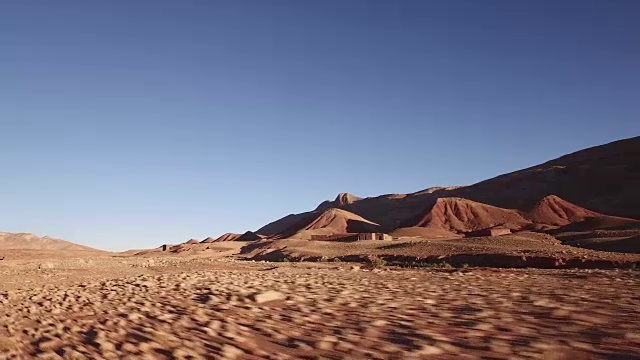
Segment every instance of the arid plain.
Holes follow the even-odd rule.
[[[2,358],[17,359],[41,358],[46,359],[216,359],[301,358],[454,359],[458,358],[633,359],[640,357],[640,272],[633,270],[559,270],[470,268],[460,269],[409,269],[387,266],[374,268],[363,264],[333,263],[279,263],[244,261],[226,256],[188,256],[123,257],[98,255],[57,260],[5,261],[0,265],[0,312],[0,350]]]
[[[154,248],[111,253],[57,239],[29,234],[0,233],[0,359],[403,359],[640,359],[640,228],[638,198],[640,138],[632,138],[576,152],[534,167],[507,174],[469,186],[431,188],[411,194],[392,194],[363,198],[344,193],[306,213],[288,215],[257,230],[202,239],[180,240]]]

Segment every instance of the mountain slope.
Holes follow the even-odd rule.
[[[96,249],[66,241],[45,236],[41,238],[37,235],[29,233],[12,233],[0,232],[0,250],[18,249],[23,250],[48,250],[71,251],[101,251]]]
[[[313,216],[313,212],[304,212],[306,213],[294,214],[290,214],[284,217],[266,225],[257,230],[256,233],[265,236],[269,237],[280,236],[289,233],[291,228],[295,228],[297,224],[301,222],[305,222]]]
[[[542,198],[529,212],[501,208],[461,198],[440,198],[436,200],[434,205],[415,221],[406,225],[408,227],[419,227],[431,229],[441,229],[453,233],[461,234],[483,229],[499,226],[513,230],[554,229],[558,231],[589,231],[607,229],[617,229],[640,228],[640,221],[626,218],[604,215],[578,206],[553,195]]]
[[[235,241],[253,241],[260,240],[264,237],[252,231],[248,231],[232,240]]]
[[[640,229],[640,220],[626,218],[602,215],[594,217],[588,217],[581,221],[578,221],[567,224],[553,231],[554,233],[573,232],[581,232],[599,230],[617,230]]]
[[[457,233],[464,233],[499,226],[514,230],[518,230],[526,227],[532,223],[521,215],[518,211],[509,209],[504,209],[460,198],[438,198],[430,210],[423,215],[415,224],[411,224],[412,226],[442,229]]]
[[[564,200],[554,195],[550,195],[541,199],[526,215],[529,220],[534,223],[555,226],[563,226],[572,223],[583,221],[588,218],[599,217],[602,215],[593,211],[580,207]]]
[[[334,201],[325,201],[317,207],[317,211],[337,207],[380,225],[381,230],[389,232],[399,228],[415,225],[416,219],[426,215],[426,211],[434,206],[439,198],[461,198],[499,208],[530,212],[531,222],[547,224],[552,227],[564,226],[597,213],[627,218],[640,218],[640,162],[640,137],[634,137],[578,151],[532,167],[495,177],[469,186],[453,187],[434,187],[409,194],[388,194],[375,197],[361,198],[345,193],[339,194]],[[257,233],[267,236],[276,236],[312,220],[316,214],[312,211],[298,214],[291,214],[262,227]],[[567,201],[562,203],[550,198],[539,204],[538,201],[552,194]],[[580,208],[579,212],[574,208],[567,207],[567,203]],[[513,221],[517,216],[508,215]],[[460,227],[469,228],[468,224]],[[480,226],[480,223],[470,227]]]
[[[634,137],[578,151],[532,167],[495,177],[473,185],[451,191],[451,196],[457,196],[505,208],[527,209],[532,207],[537,201],[545,196],[554,194],[565,200],[584,208],[603,214],[631,218],[640,218],[640,185],[640,137]]]
[[[332,201],[325,201],[320,204],[315,210],[318,211],[325,210],[331,208],[337,208],[351,204],[363,199],[357,196],[347,193],[341,193]]]
[[[202,241],[207,243],[220,242],[233,241],[237,239],[242,236],[242,234],[232,233],[226,233],[215,239],[211,238],[207,238],[211,240],[207,241]]]
[[[332,208],[321,212],[315,212],[308,223],[298,228],[288,230],[291,232],[296,231],[291,235],[284,235],[284,237],[291,237],[305,239],[309,239],[313,235],[330,235],[365,232],[376,232],[380,231],[380,226],[357,215],[341,209]]]

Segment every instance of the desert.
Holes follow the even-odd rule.
[[[624,207],[608,214],[585,207],[591,203],[574,193],[546,191],[535,201],[540,185],[522,206],[504,207],[511,187],[492,189],[490,198],[482,194],[493,179],[475,185],[431,188],[411,194],[394,194],[365,198],[343,193],[308,212],[290,215],[254,230],[160,245],[155,248],[108,252],[58,239],[26,233],[0,233],[0,358],[5,359],[366,359],[640,359],[640,242],[640,225],[629,202],[638,197],[625,198]],[[615,166],[603,160],[622,144],[634,154],[629,165],[635,166],[640,148],[640,138],[632,138],[567,155],[547,164],[566,162],[583,170],[603,165],[603,171],[625,166],[615,157]],[[551,176],[544,185],[550,189],[562,189]],[[529,170],[512,173],[518,182]],[[503,183],[510,175],[502,175],[494,180]],[[599,159],[595,166],[586,154]],[[625,178],[635,180],[635,172]],[[598,209],[609,209],[603,202]]]
[[[228,257],[196,257],[190,256],[120,257],[114,256],[23,262],[8,260],[1,263],[0,322],[0,350],[4,359],[141,359],[369,358],[376,359],[495,359],[528,358],[535,359],[638,358],[640,343],[640,308],[638,294],[639,273],[635,270],[543,269],[442,268],[410,269],[386,266],[381,267],[344,263],[303,262],[278,263],[242,260]]]
[[[640,20],[640,0],[324,0],[54,1],[0,0],[0,360],[263,360],[460,360],[640,360]]]

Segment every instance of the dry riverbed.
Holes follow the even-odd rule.
[[[216,259],[103,257],[94,259],[4,263],[0,265],[0,359],[262,359],[313,358],[338,359],[527,359],[640,358],[640,272],[633,270],[565,270],[507,269],[419,270],[384,268],[371,271],[361,265],[342,263],[264,263]]]

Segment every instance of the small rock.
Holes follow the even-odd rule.
[[[640,343],[640,333],[628,332],[624,334],[624,338],[632,342],[639,343]]]
[[[136,353],[138,350],[134,343],[126,342],[121,345],[121,350],[127,352],[132,353]]]
[[[234,359],[239,356],[245,353],[244,352],[244,351],[234,346],[227,344],[226,344],[222,347],[221,354],[222,356],[226,358]]]
[[[333,343],[328,341],[319,340],[314,343],[314,348],[320,350],[331,350],[333,347]]]
[[[485,331],[489,330],[493,328],[493,326],[491,323],[485,322],[481,322],[474,326],[474,328],[478,330]]]
[[[56,353],[52,351],[46,351],[48,352],[41,353],[37,355],[38,360],[39,359],[50,360],[60,360],[63,358]]]
[[[75,350],[71,349],[72,350],[65,350],[63,355],[61,357],[65,360],[85,360],[86,356],[79,352]]]
[[[13,350],[17,347],[17,344],[14,339],[6,337],[0,337],[0,353],[3,352],[7,352]]]
[[[100,340],[96,340],[96,343],[98,343],[99,347],[102,352],[112,352],[116,350],[116,348],[114,344],[109,341],[101,339]]]
[[[306,343],[305,342],[296,340],[297,341],[293,341],[292,345],[296,348],[305,351],[312,351],[313,349],[311,346]]]
[[[417,351],[418,354],[423,355],[436,355],[441,354],[445,351],[435,346],[427,345],[422,345]]]
[[[567,341],[567,345],[568,345],[573,348],[584,350],[591,351],[593,350],[593,346],[590,344],[584,342],[578,341]]]
[[[173,349],[172,356],[176,359],[186,359],[190,354],[186,351],[182,349],[175,349],[174,351]]]
[[[57,339],[50,339],[41,342],[37,345],[39,349],[46,352],[46,351],[55,350],[62,347],[64,345],[61,340]]]
[[[352,344],[346,341],[341,341],[336,344],[336,350],[344,352],[348,352],[355,348],[355,345]]]
[[[376,320],[371,323],[371,326],[377,327],[381,327],[387,324],[388,323],[384,320],[378,319],[380,320]]]
[[[134,312],[131,312],[126,315],[126,318],[131,321],[136,321],[142,318],[142,315],[138,313]]]
[[[271,301],[279,300],[283,300],[287,297],[285,295],[279,292],[273,290],[269,290],[267,291],[251,295],[251,300],[257,303],[263,303]]]
[[[570,313],[570,312],[564,309],[556,309],[551,312],[551,316],[555,318],[564,318],[569,317]]]

